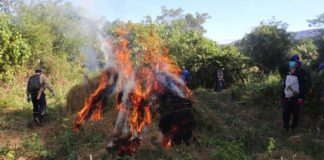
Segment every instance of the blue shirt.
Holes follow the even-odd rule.
[[[190,76],[190,72],[186,69],[184,69],[181,74],[181,78],[186,81],[188,81],[188,80]]]

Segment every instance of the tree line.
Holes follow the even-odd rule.
[[[294,54],[299,54],[306,67],[313,69],[324,59],[324,35],[311,39],[294,40],[287,30],[287,24],[273,20],[266,22],[262,22],[238,42],[232,45],[220,45],[216,42],[203,36],[206,31],[203,25],[211,16],[207,13],[185,13],[181,8],[175,9],[161,8],[161,15],[155,17],[147,16],[140,22],[123,22],[119,20],[111,21],[104,19],[104,26],[96,20],[86,16],[69,2],[57,1],[32,1],[28,3],[17,0],[6,0],[0,2],[0,78],[4,84],[14,77],[14,73],[22,67],[31,69],[38,65],[50,72],[58,72],[57,66],[64,64],[64,70],[74,73],[81,73],[84,68],[84,57],[82,53],[84,48],[93,48],[99,53],[95,55],[103,63],[100,57],[100,43],[93,31],[101,27],[100,32],[106,35],[115,36],[118,26],[123,25],[130,29],[129,38],[129,47],[134,51],[145,50],[145,46],[138,43],[138,38],[149,37],[152,31],[156,32],[161,38],[164,46],[169,49],[169,53],[178,66],[184,66],[190,70],[192,78],[190,83],[191,87],[214,87],[217,69],[224,69],[226,82],[230,84],[244,83],[248,77],[257,73],[269,73],[277,71],[283,74],[287,69],[287,58]],[[318,27],[323,26],[324,15],[322,14],[308,22],[311,26]]]

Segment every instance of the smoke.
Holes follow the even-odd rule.
[[[81,49],[81,54],[82,52],[85,57],[85,74],[89,74],[91,73],[98,72],[100,68],[98,57],[98,53],[94,48],[86,47],[88,48]]]
[[[105,93],[109,96],[117,95],[117,107],[119,111],[115,124],[113,134],[120,139],[127,139],[128,145],[136,140],[141,139],[147,126],[152,123],[152,118],[158,111],[156,102],[162,96],[169,94],[176,97],[172,99],[189,99],[185,82],[180,78],[179,73],[180,70],[167,55],[167,52],[162,45],[161,39],[153,31],[148,39],[137,39],[149,47],[144,49],[132,50],[134,48],[139,48],[142,46],[134,46],[132,34],[124,25],[119,26],[113,35],[107,35],[107,21],[97,20],[99,21],[85,20],[81,28],[89,37],[91,45],[83,49],[85,57],[85,66],[90,73],[97,70],[108,71],[102,73],[108,73],[107,79],[108,83],[101,81],[97,90],[93,93],[89,99],[89,105],[84,107],[90,108],[96,112],[99,105],[102,108],[103,101],[100,95]],[[169,135],[169,125],[164,131]],[[180,105],[172,110],[182,109]],[[112,142],[107,145],[110,147],[116,142]],[[191,104],[184,107],[191,109]],[[86,113],[82,115],[93,114],[92,112]],[[186,119],[186,116],[183,116],[179,119]],[[84,123],[81,121],[77,121],[77,124]],[[97,101],[90,101],[95,98]],[[187,101],[179,100],[182,103]],[[176,125],[181,126],[182,122]],[[167,139],[173,138],[170,135]],[[109,94],[105,91],[109,89]]]

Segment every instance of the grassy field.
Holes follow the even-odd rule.
[[[170,159],[174,160],[187,159],[229,159],[292,159],[296,160],[311,159],[320,159],[324,157],[323,134],[319,129],[319,123],[304,115],[303,121],[298,131],[286,133],[282,131],[281,112],[281,108],[277,103],[270,106],[258,106],[243,98],[239,99],[233,98],[230,92],[217,93],[204,89],[198,89],[194,91],[195,98],[194,109],[193,110],[197,126],[194,132],[194,136],[189,146],[183,145],[173,147],[169,149],[162,148],[159,142],[161,137],[156,123],[153,123],[147,131],[145,139],[139,149],[138,153],[133,157],[116,157],[106,152],[104,148],[108,139],[111,135],[117,113],[116,109],[109,106],[102,121],[96,122],[90,122],[86,124],[81,132],[76,133],[71,130],[71,127],[75,114],[67,114],[64,105],[56,104],[54,99],[50,98],[47,118],[42,126],[38,126],[26,127],[31,121],[31,104],[26,104],[26,107],[18,108],[8,107],[2,106],[0,112],[0,159],[89,159],[90,155],[94,159]]]

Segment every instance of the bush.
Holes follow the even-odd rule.
[[[74,153],[75,148],[78,143],[77,137],[79,136],[79,133],[77,133],[73,132],[71,128],[65,128],[65,130],[57,136],[55,141],[57,141],[59,146],[58,149],[57,153],[61,155],[68,155],[68,157],[72,156],[72,158],[74,154],[68,154],[70,153]]]
[[[284,24],[273,20],[268,23],[263,22],[250,33],[245,36],[240,43],[240,46],[243,53],[251,57],[254,63],[264,71],[268,72],[274,71],[278,69],[281,71],[284,69],[282,65],[286,62],[291,44],[290,35],[286,30],[288,24]]]
[[[45,148],[45,147],[41,142],[39,138],[38,134],[34,133],[31,136],[31,137],[26,138],[22,143],[22,145],[28,156],[36,157],[47,158],[53,157],[53,153]]]
[[[0,13],[0,80],[4,81],[5,80],[10,80],[13,76],[13,71],[27,60],[31,54],[30,49],[27,42],[22,36],[22,35],[15,25],[13,25],[9,16]]]
[[[234,160],[232,159],[242,160],[249,159],[245,151],[244,150],[244,145],[242,142],[238,141],[233,141],[229,142],[225,142],[219,145],[220,148],[211,155],[211,159],[220,160]]]
[[[248,101],[251,102],[258,104],[273,105],[277,99],[280,99],[280,97],[282,89],[281,78],[278,72],[273,72],[275,73],[271,73],[268,75],[263,74],[256,76],[252,76],[248,79],[246,83],[242,85],[237,85],[232,87],[232,93],[234,97],[239,98],[249,98]]]

